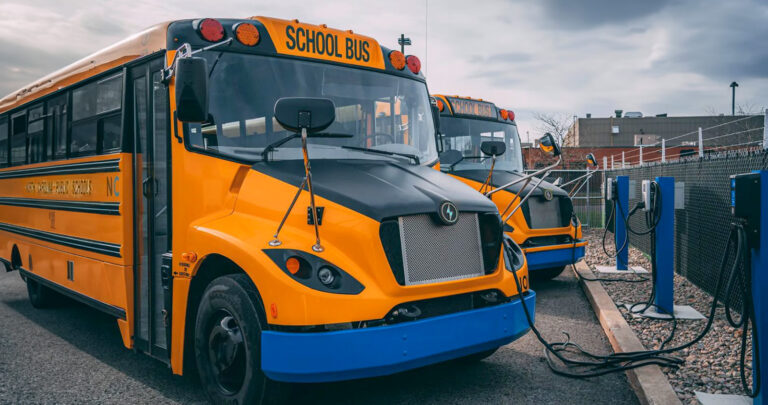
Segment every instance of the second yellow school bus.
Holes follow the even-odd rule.
[[[435,95],[440,113],[440,135],[446,151],[456,151],[462,155],[462,161],[451,165],[441,164],[440,169],[480,191],[486,191],[514,181],[523,177],[523,161],[521,145],[514,114],[511,110],[499,108],[493,103],[485,100],[457,96]],[[535,183],[522,187],[528,183],[522,182],[509,187],[491,196],[504,217],[511,215],[504,225],[505,232],[521,246],[526,254],[528,266],[532,278],[548,279],[559,275],[567,265],[582,260],[587,242],[582,239],[581,224],[573,212],[572,202],[566,191],[543,180],[536,189],[532,190]],[[492,160],[480,150],[483,141],[500,141],[507,147],[504,153],[497,158],[491,180],[489,176]],[[515,206],[530,190],[531,195],[514,214],[510,207]]]
[[[460,357],[483,357],[529,331],[521,302],[533,310],[535,293],[529,289],[525,257],[513,240],[504,241],[499,214],[493,203],[462,183],[429,167],[437,162],[434,121],[418,58],[383,48],[372,38],[319,25],[261,17],[245,19],[195,19],[161,23],[50,75],[0,100],[0,257],[9,269],[20,271],[34,307],[52,306],[60,293],[116,316],[124,345],[168,363],[176,375],[194,367],[213,402],[258,403],[269,397],[273,381],[318,382],[378,376]],[[376,111],[397,106],[397,116],[377,117]]]

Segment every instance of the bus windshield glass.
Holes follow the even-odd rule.
[[[191,147],[253,163],[262,159],[261,153],[267,145],[292,135],[273,118],[275,101],[283,97],[319,97],[332,99],[336,107],[336,120],[324,133],[352,135],[345,138],[311,137],[307,140],[311,159],[401,159],[394,154],[363,152],[362,148],[415,156],[421,164],[436,162],[437,154],[433,123],[426,86],[423,82],[379,72],[301,60],[221,52],[203,52],[203,56],[208,60],[209,78],[209,119],[201,124],[189,124],[187,128],[188,141]],[[293,160],[302,158],[299,140],[291,140],[269,153],[269,160]]]
[[[483,141],[503,141],[508,147],[504,154],[497,158],[495,169],[522,172],[523,168],[521,145],[516,125],[506,123],[477,119],[442,116],[440,120],[441,131],[443,135],[445,150],[458,150],[464,156],[464,160],[454,166],[454,170],[490,169],[491,163],[491,158],[481,152],[480,146]]]

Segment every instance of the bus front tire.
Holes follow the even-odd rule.
[[[559,266],[555,267],[549,268],[530,271],[529,270],[530,278],[535,281],[543,281],[552,279],[560,275],[564,270],[566,266]]]
[[[261,332],[265,329],[266,321],[258,294],[248,277],[242,273],[220,277],[212,281],[205,291],[200,301],[196,320],[194,346],[198,370],[203,386],[213,403],[260,404],[273,402],[277,384],[269,380],[261,369]]]
[[[27,277],[26,281],[28,294],[30,302],[34,308],[41,309],[52,307],[57,297],[57,293],[49,288],[34,280],[28,277]]]

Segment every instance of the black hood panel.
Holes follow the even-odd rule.
[[[492,185],[498,187],[524,177],[521,173],[509,171],[494,170],[493,174]],[[455,170],[448,173],[453,175],[482,183],[487,179],[488,174],[488,170],[476,169],[478,170]],[[539,196],[543,195],[542,187],[552,190],[553,196],[563,196],[567,197],[568,193],[564,190],[546,181],[542,181],[531,196]],[[518,193],[521,189],[525,181],[518,183],[505,189],[513,193]],[[533,178],[526,188],[523,194],[529,192],[537,180]]]
[[[332,160],[318,159],[311,162],[314,192],[318,195],[381,222],[383,219],[412,214],[436,213],[442,201],[452,201],[460,211],[475,212],[494,212],[498,209],[490,200],[461,182],[432,168],[384,160]],[[290,161],[258,162],[251,167],[255,170],[298,187],[304,176],[303,161],[292,160]]]

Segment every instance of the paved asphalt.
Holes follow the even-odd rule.
[[[165,365],[148,357],[124,349],[114,319],[88,307],[75,303],[68,303],[57,309],[36,310],[29,304],[25,286],[16,272],[5,273],[0,265],[0,403],[121,403],[205,403],[205,397],[196,380],[172,375]],[[481,362],[472,364],[451,363],[428,367],[387,377],[340,383],[291,386],[291,403],[444,404],[539,403],[598,404],[636,404],[637,400],[622,373],[583,381],[552,375],[543,359],[541,346],[530,333]],[[570,331],[573,340],[594,351],[607,354],[609,345],[586,299],[570,270],[553,281],[533,286],[537,293],[537,325],[551,340],[561,340],[560,331]]]

